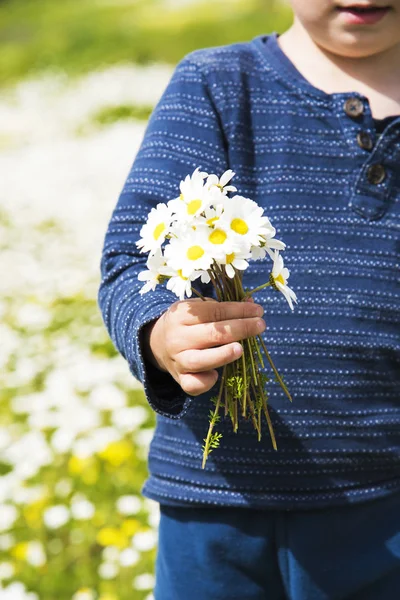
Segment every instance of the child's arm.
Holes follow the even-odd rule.
[[[179,182],[198,167],[210,173],[222,173],[229,168],[228,145],[215,99],[212,95],[213,81],[207,81],[211,76],[214,80],[220,76],[211,68],[212,73],[207,75],[203,71],[211,69],[206,50],[184,58],[178,66],[150,120],[141,146],[122,191],[108,227],[103,250],[102,263],[102,280],[99,292],[99,302],[105,324],[116,347],[125,358],[134,376],[143,384],[147,399],[154,410],[164,416],[179,418],[185,413],[193,399],[167,371],[163,372],[146,360],[144,339],[147,325],[160,317],[176,302],[177,298],[164,284],[141,296],[140,291],[143,284],[138,278],[138,274],[146,268],[147,254],[139,252],[136,244],[150,209],[179,195]],[[211,284],[199,284],[203,296],[210,295]]]
[[[265,321],[260,318],[263,314],[263,308],[259,305],[249,302],[228,302],[220,303],[211,299],[205,302],[197,298],[191,300],[175,302],[160,318],[146,327],[143,340],[145,357],[156,367],[165,372],[169,372],[175,380],[187,394],[196,396],[206,392],[214,386],[218,378],[217,368],[234,361],[242,355],[242,347],[238,341],[261,333],[265,328]]]

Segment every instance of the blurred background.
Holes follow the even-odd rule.
[[[0,600],[152,600],[159,505],[141,497],[140,491],[147,474],[146,457],[155,421],[140,387],[108,339],[96,304],[102,243],[108,221],[141,140],[148,117],[181,57],[194,49],[248,40],[259,34],[285,30],[291,23],[290,7],[281,1],[271,0],[0,0],[0,491]]]

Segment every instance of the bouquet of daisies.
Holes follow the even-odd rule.
[[[212,283],[218,301],[245,301],[255,292],[269,286],[283,294],[292,310],[297,295],[287,285],[289,270],[285,268],[280,251],[285,250],[285,243],[274,238],[276,231],[257,203],[239,195],[229,195],[238,191],[230,183],[235,174],[229,169],[221,177],[196,170],[180,183],[180,196],[165,203],[160,203],[149,212],[147,221],[140,231],[141,238],[136,243],[141,252],[148,252],[147,270],[139,273],[138,278],[145,283],[139,292],[143,294],[155,289],[157,285],[166,282],[166,286],[181,300],[194,294],[204,299],[192,285],[198,279],[203,283]],[[213,406],[209,414],[209,429],[203,445],[203,469],[211,451],[218,447],[222,435],[215,430],[222,413],[232,421],[233,430],[237,432],[239,414],[246,419],[251,419],[260,441],[262,427],[261,420],[263,413],[266,419],[273,447],[277,448],[276,441],[267,405],[268,397],[266,389],[268,378],[260,369],[265,368],[264,355],[281,387],[291,401],[290,395],[269,354],[262,337],[258,336],[242,340],[243,352],[238,360],[224,366],[217,396],[211,398]],[[270,274],[267,282],[251,290],[244,290],[242,282],[243,273],[249,265],[249,260],[262,260],[266,258],[271,261]]]

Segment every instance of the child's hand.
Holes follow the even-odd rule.
[[[260,318],[263,314],[263,308],[251,301],[243,302],[218,302],[209,298],[205,301],[196,298],[176,302],[156,321],[146,325],[144,332],[144,354],[155,366],[164,371],[168,371],[186,393],[196,396],[206,392],[211,389],[218,379],[218,373],[215,369],[231,362],[240,357],[243,351],[238,341],[262,333],[266,327],[264,320]]]

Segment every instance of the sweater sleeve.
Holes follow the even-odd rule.
[[[226,145],[219,116],[205,80],[192,55],[188,55],[177,67],[161,99],[151,117],[142,143],[112,215],[105,238],[101,264],[102,279],[98,298],[105,325],[116,348],[128,362],[132,374],[143,384],[145,393],[151,407],[159,414],[173,418],[180,418],[187,410],[193,398],[186,394],[172,376],[157,369],[145,360],[142,351],[142,330],[144,325],[160,317],[178,298],[163,285],[143,295],[138,294],[144,282],[138,281],[138,273],[146,268],[147,253],[140,253],[135,243],[152,207],[178,196],[180,181],[198,167],[209,172],[221,173],[228,168]]]

